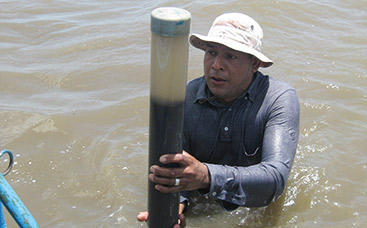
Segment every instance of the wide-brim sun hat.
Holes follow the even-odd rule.
[[[200,49],[205,50],[208,42],[212,42],[221,44],[226,46],[234,50],[242,52],[247,53],[254,56],[261,61],[260,67],[268,67],[272,65],[273,61],[261,53],[260,47],[261,49],[263,35],[263,31],[259,24],[255,20],[248,16],[244,14],[240,13],[227,13],[219,16],[215,19],[209,31],[207,36],[202,35],[194,33],[190,36],[190,43],[195,47]]]

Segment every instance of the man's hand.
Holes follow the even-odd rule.
[[[185,208],[185,204],[181,203],[180,202],[179,209],[179,217],[178,224],[174,225],[174,227],[172,228],[184,228],[186,225],[186,220],[184,214],[181,212],[183,212]],[[144,212],[140,212],[137,217],[137,220],[141,222],[145,221],[146,223],[148,220],[149,215],[147,211]]]
[[[159,191],[163,193],[171,193],[186,190],[207,189],[210,185],[210,181],[208,169],[206,165],[200,162],[195,158],[185,151],[183,153],[173,154],[166,154],[160,157],[160,162],[164,164],[173,163],[179,164],[179,168],[170,168],[162,167],[155,165],[151,166],[150,169],[149,180],[156,183],[155,188]]]
[[[143,212],[140,212],[137,217],[137,220],[141,222],[145,221],[146,222],[147,222],[149,215],[147,211]]]

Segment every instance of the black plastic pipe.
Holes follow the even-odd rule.
[[[187,78],[188,52],[188,37],[190,30],[190,26],[191,14],[187,11],[182,9],[170,7],[154,9],[151,14],[151,32],[152,32],[151,45],[150,107],[149,138],[149,167],[153,165],[166,166],[160,163],[159,159],[163,154],[172,153],[182,153],[182,135],[184,103]],[[151,228],[170,228],[178,222],[179,198],[179,193],[161,193],[155,189],[155,183],[149,181],[148,188],[148,210],[149,214],[148,225]],[[178,164],[170,164],[167,166],[174,166]]]

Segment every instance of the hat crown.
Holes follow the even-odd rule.
[[[263,37],[263,31],[259,24],[255,20],[248,16],[244,14],[238,13],[228,13],[220,16],[215,19],[209,31],[208,36],[216,36],[225,39],[229,39],[240,43],[256,50],[260,51],[261,46],[262,42],[261,41]]]

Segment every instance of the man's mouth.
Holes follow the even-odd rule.
[[[225,81],[223,78],[215,76],[211,76],[210,79],[214,85],[223,85]]]

